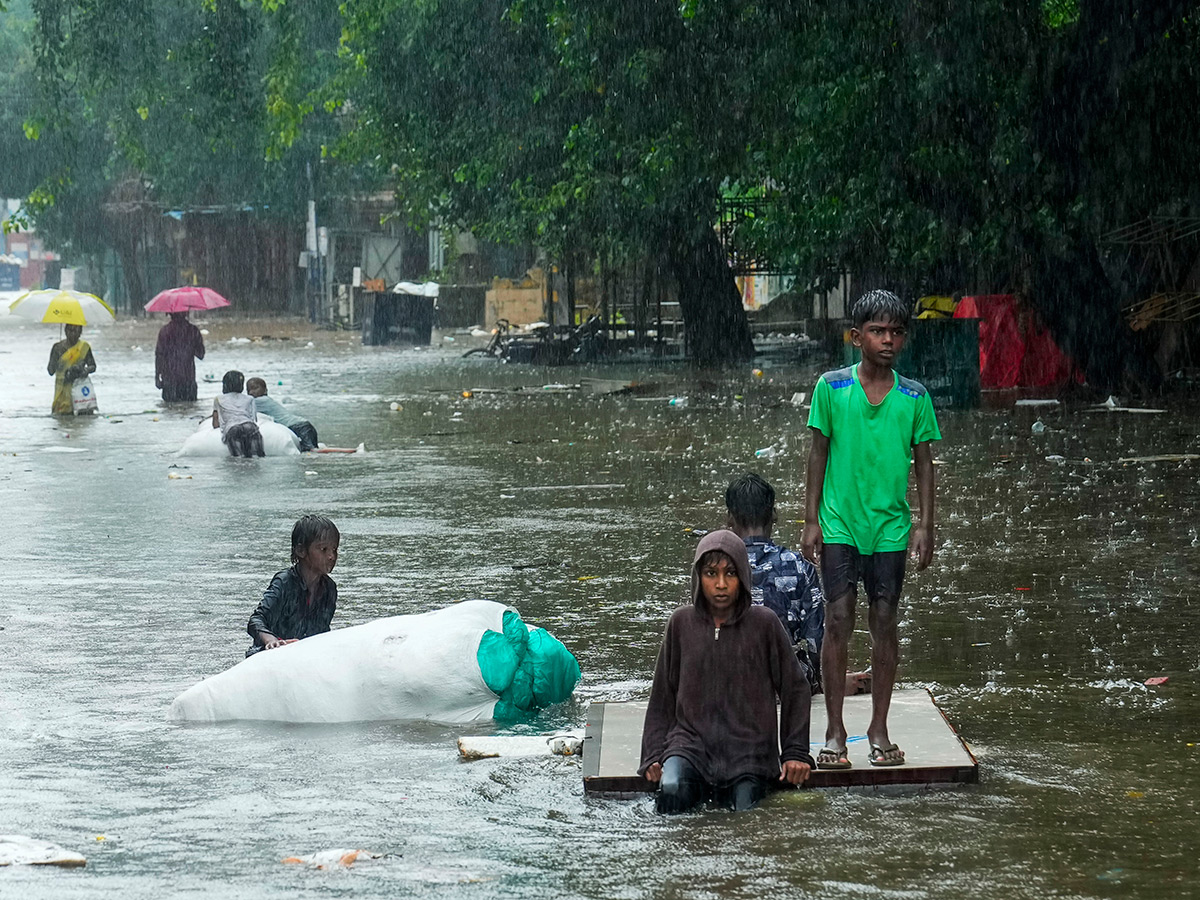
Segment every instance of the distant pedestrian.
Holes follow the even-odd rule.
[[[75,381],[85,378],[97,368],[93,354],[89,344],[81,339],[82,325],[67,324],[64,329],[65,339],[54,344],[51,350],[47,368],[48,374],[55,376],[55,391],[52,403],[52,415],[74,415],[74,406],[72,398],[72,387]]]
[[[195,371],[195,359],[204,359],[205,353],[203,338],[199,329],[189,321],[187,312],[170,313],[169,322],[159,331],[155,354],[155,386],[161,389],[163,402],[194,402],[197,398],[197,387]]]
[[[287,410],[280,402],[268,396],[267,385],[262,378],[252,377],[246,381],[246,392],[255,399],[256,412],[270,416],[277,423],[290,429],[300,441],[300,452],[306,452],[316,449],[318,445],[318,437],[315,427],[306,419]]]
[[[230,370],[223,377],[223,393],[215,398],[212,419],[213,429],[220,428],[223,440],[232,456],[265,457],[262,435],[258,427],[254,399],[243,392],[244,376],[240,371]]]

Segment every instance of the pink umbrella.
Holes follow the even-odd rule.
[[[212,289],[200,286],[182,286],[165,290],[156,295],[144,308],[149,312],[175,313],[193,310],[206,310],[229,306],[230,302]]]

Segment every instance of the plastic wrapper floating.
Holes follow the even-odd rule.
[[[489,719],[518,720],[541,708],[568,699],[581,677],[578,663],[564,645],[544,629],[527,625],[514,608],[488,600],[469,600],[453,606],[417,615],[396,616],[326,633],[254,655],[231,668],[197,684],[173,700],[167,719],[177,722],[218,722],[236,720],[260,720],[300,723],[424,720],[453,724]]]

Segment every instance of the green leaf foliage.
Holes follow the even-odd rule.
[[[310,91],[333,78],[341,26],[336,3],[326,0],[267,10],[255,5],[222,0],[32,0],[37,22],[32,36],[38,88],[26,130],[55,145],[53,152],[41,152],[42,183],[53,187],[54,204],[32,204],[39,229],[79,248],[95,249],[103,237],[101,208],[124,183],[138,182],[140,196],[162,209],[223,205],[254,208],[260,215],[299,219],[308,197],[309,166],[325,191],[356,182],[358,171],[331,171],[320,165],[321,146],[338,129],[333,117],[304,105]],[[282,141],[277,130],[289,114],[295,123]],[[307,117],[303,134],[297,123]]]
[[[0,108],[42,146],[44,217],[74,201],[82,207],[133,171],[162,203],[247,202],[297,216],[311,171],[319,195],[387,184],[410,222],[451,221],[499,241],[534,241],[560,260],[581,253],[610,260],[660,259],[675,279],[691,319],[731,309],[732,282],[712,253],[721,199],[754,198],[761,204],[734,239],[796,273],[803,285],[844,270],[907,293],[1018,291],[1099,383],[1115,383],[1124,371],[1145,378],[1143,351],[1118,316],[1121,305],[1148,285],[1125,268],[1104,234],[1149,215],[1200,215],[1199,148],[1198,3],[1054,0],[881,0],[866,5],[848,0],[359,0],[338,4],[331,0],[34,0],[36,68],[9,75],[38,90],[38,103]],[[735,317],[728,320],[735,357],[747,348]]]

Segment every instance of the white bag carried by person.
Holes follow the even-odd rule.
[[[83,414],[96,411],[98,406],[93,386],[89,375],[74,382],[71,389],[73,414],[77,416]]]

